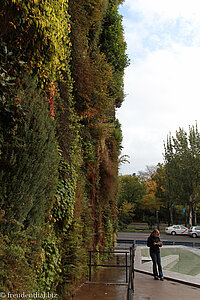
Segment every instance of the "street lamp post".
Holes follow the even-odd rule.
[[[156,210],[156,216],[157,228],[159,231],[159,217],[158,212],[159,212],[157,208]]]

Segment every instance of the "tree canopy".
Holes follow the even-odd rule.
[[[199,200],[198,192],[200,181],[200,136],[198,130],[197,123],[196,126],[190,126],[188,134],[184,129],[180,128],[179,129],[174,137],[170,135],[168,136],[167,141],[165,145],[165,151],[164,158],[165,156],[166,174],[168,190],[168,193],[172,200],[174,204],[181,204],[185,206],[188,205],[189,207],[189,224],[193,226],[193,214],[195,211],[196,206]]]

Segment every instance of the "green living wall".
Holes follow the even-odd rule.
[[[121,149],[122,134],[119,123],[115,116],[116,108],[120,107],[123,100],[123,81],[124,69],[128,64],[121,17],[118,12],[118,5],[123,1],[105,0],[59,0],[4,0],[0,10],[0,163],[0,265],[0,293],[22,293],[49,292],[58,294],[59,299],[65,299],[87,275],[88,249],[107,250],[112,249],[118,224],[117,217],[118,159]],[[107,258],[100,255],[97,259],[102,260]]]

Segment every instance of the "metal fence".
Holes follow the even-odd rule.
[[[181,242],[173,241],[163,241],[163,245],[180,245],[192,247],[200,247],[200,242],[183,242],[179,241]],[[123,245],[125,245],[123,246],[132,244],[141,245],[145,245],[147,244],[147,240],[133,240],[121,239],[117,239],[117,244]],[[126,249],[126,247],[116,247],[119,249]]]
[[[134,242],[131,248],[130,246],[130,262],[129,275],[129,279],[127,293],[127,300],[131,300],[133,299],[134,289],[134,279],[135,275],[134,270],[135,251],[135,244]]]
[[[126,283],[128,283],[128,271],[130,267],[130,262],[128,265],[128,255],[130,251],[130,250],[127,249],[126,251],[101,251],[89,250],[89,265],[88,263],[89,271],[89,281],[93,280],[92,279],[92,267],[101,267],[118,268],[124,268],[126,269],[126,273],[125,278]],[[106,254],[124,254],[125,256],[125,264],[121,265],[117,263],[118,264],[98,264],[94,262],[93,263],[92,257],[93,259],[92,255],[93,253]]]
[[[123,251],[98,251],[90,250],[89,253],[89,265],[88,263],[89,271],[89,280],[91,283],[92,279],[92,268],[95,267],[100,267],[119,268],[125,268],[126,272],[125,273],[125,281],[128,287],[127,290],[127,300],[131,300],[133,299],[134,287],[134,268],[135,248],[135,243],[133,242],[131,247],[130,248]],[[119,264],[117,261],[117,264],[109,264],[107,263],[103,264],[98,264],[93,261],[93,255],[94,253],[105,254],[124,254],[125,258],[125,264]],[[129,263],[128,260],[128,255],[129,257]]]

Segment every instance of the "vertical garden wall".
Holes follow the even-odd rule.
[[[87,274],[87,250],[92,249],[106,250],[112,249],[117,226],[117,196],[118,158],[120,153],[122,137],[120,125],[114,114],[123,101],[123,81],[124,69],[128,64],[121,17],[118,13],[118,5],[123,1],[111,0],[59,0],[4,0],[0,10],[0,186],[0,229],[1,239],[0,250],[1,266],[0,270],[1,292],[19,293],[50,292],[58,293],[60,300],[68,296]]]

